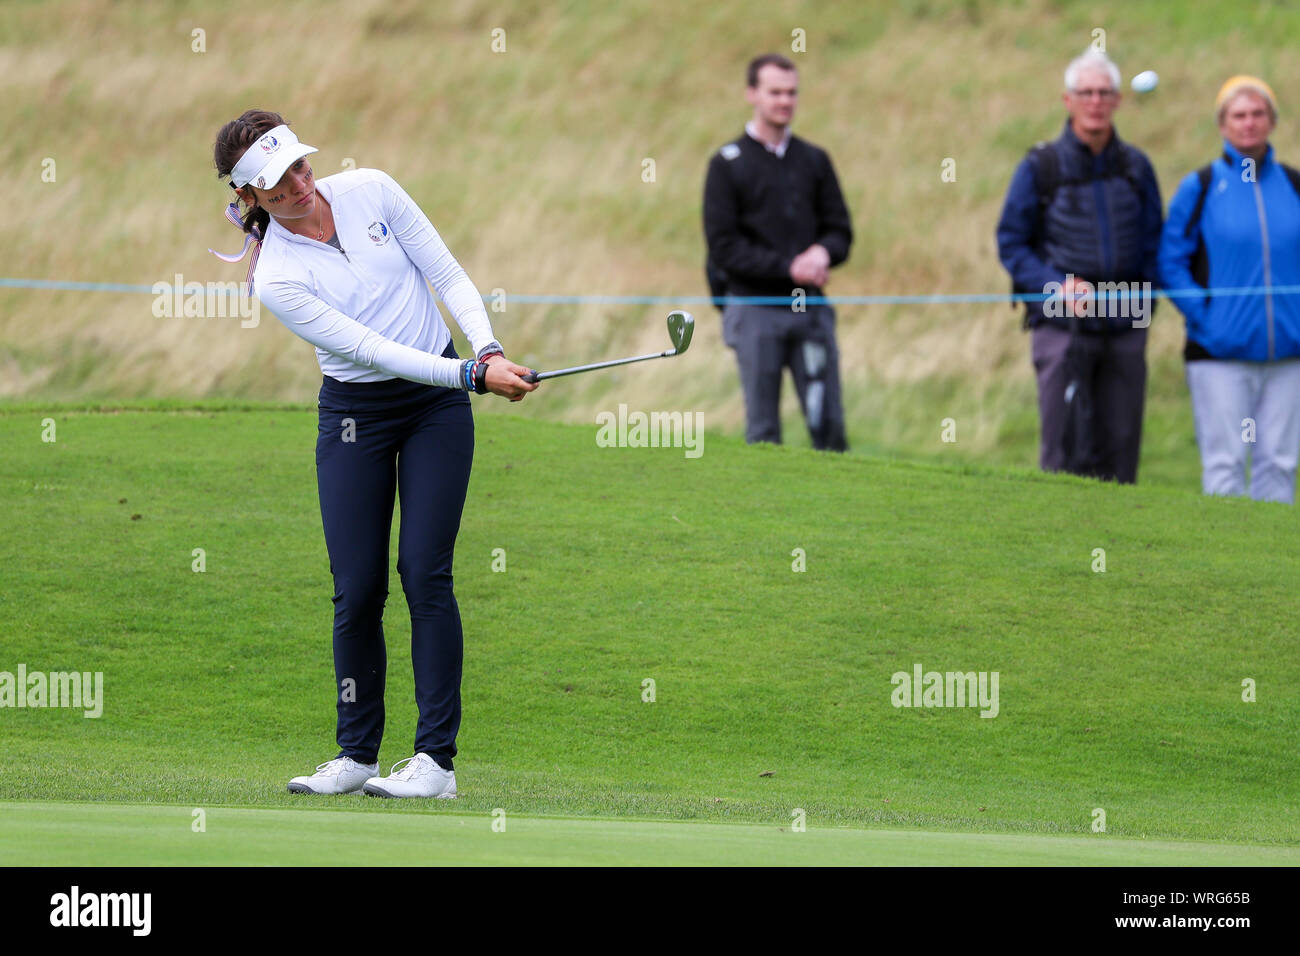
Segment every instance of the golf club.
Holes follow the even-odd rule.
[[[662,352],[551,371],[530,373],[522,377],[529,382],[535,382],[557,377],[653,359],[664,358],[682,354],[688,349],[692,336],[694,324],[693,316],[687,312],[678,310],[670,313],[667,318],[667,327],[673,348]]]

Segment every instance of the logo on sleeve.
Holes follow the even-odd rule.
[[[377,245],[383,245],[388,241],[390,233],[386,224],[381,221],[375,221],[370,224],[368,231],[369,238]]]
[[[733,160],[740,155],[740,150],[739,146],[733,143],[728,143],[720,148],[719,152],[722,157],[727,160]]]

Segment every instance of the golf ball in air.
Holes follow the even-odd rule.
[[[1134,91],[1138,93],[1147,93],[1153,91],[1156,87],[1158,83],[1158,74],[1154,71],[1148,70],[1138,74],[1131,79],[1131,86]]]

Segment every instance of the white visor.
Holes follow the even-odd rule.
[[[287,125],[280,125],[264,134],[251,144],[235,165],[231,173],[232,184],[238,188],[250,184],[260,188],[272,188],[298,159],[317,151],[315,147],[301,143]]]

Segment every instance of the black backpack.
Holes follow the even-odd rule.
[[[1025,154],[1031,161],[1038,198],[1040,219],[1061,187],[1089,181],[1081,179],[1065,179],[1061,177],[1059,155],[1053,142],[1039,142]],[[1129,181],[1135,192],[1141,192],[1136,160],[1137,149],[1121,141],[1119,176]]]

